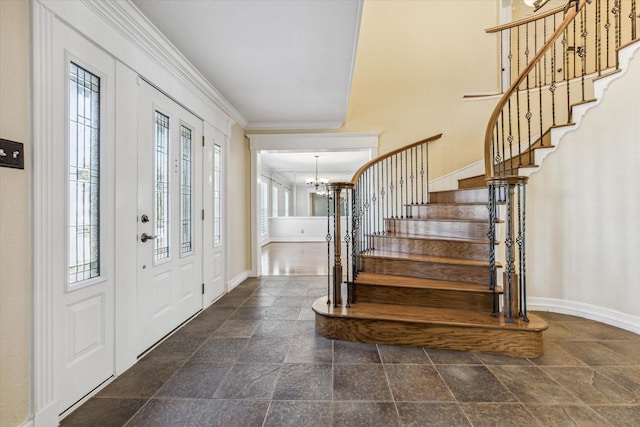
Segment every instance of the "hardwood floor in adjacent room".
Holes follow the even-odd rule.
[[[333,257],[333,250],[328,254],[327,242],[274,242],[263,246],[261,255],[263,276],[300,275],[326,275],[328,271],[328,256]]]

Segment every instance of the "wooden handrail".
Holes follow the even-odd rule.
[[[518,77],[510,86],[499,101],[490,117],[485,133],[485,148],[484,152],[485,170],[485,176],[489,178],[493,177],[493,168],[492,166],[493,160],[491,156],[492,139],[495,126],[502,111],[511,97],[533,69],[535,68],[540,60],[562,34],[572,21],[585,5],[587,0],[580,0],[579,8],[570,8],[567,12],[563,21],[544,45],[528,65],[523,70]]]
[[[502,31],[531,23],[541,19],[543,19],[556,14],[560,12],[564,11],[565,6],[560,6],[544,13],[536,15],[506,24],[490,28],[485,30],[486,33],[494,33]]]
[[[413,143],[412,143],[379,156],[373,159],[366,163],[360,168],[356,172],[352,178],[350,182],[356,185],[360,177],[370,166],[394,155],[422,144],[432,142],[442,137],[442,133],[441,133]]]

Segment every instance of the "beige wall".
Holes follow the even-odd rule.
[[[29,404],[31,319],[30,290],[30,216],[29,212],[30,198],[29,171],[30,132],[29,33],[30,25],[28,1],[20,0],[0,0],[0,138],[12,140],[24,143],[26,155],[25,170],[0,168],[0,426],[17,426],[28,418]]]
[[[498,1],[488,0],[378,1],[365,0],[347,118],[343,131],[379,131],[381,153],[438,133],[444,133],[443,139],[433,144],[431,179],[482,159],[484,128],[496,101],[464,101],[462,95],[472,93],[489,93],[499,90],[497,36],[485,34],[484,29],[497,25],[499,21]]]
[[[251,269],[250,218],[250,196],[251,192],[250,181],[250,153],[244,131],[240,125],[233,125],[231,133],[229,147],[229,161],[226,175],[228,196],[227,201],[228,228],[229,252],[227,280],[232,280]]]

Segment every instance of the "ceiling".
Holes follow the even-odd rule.
[[[343,182],[350,181],[353,175],[359,167],[371,159],[369,151],[364,151],[343,151],[337,152],[333,151],[284,153],[280,152],[261,152],[261,162],[268,169],[292,183],[300,184],[304,184],[306,177],[314,177],[315,173],[315,155],[318,155],[318,169],[320,178],[327,178],[331,182]]]
[[[362,0],[130,0],[198,70],[245,119],[243,125],[247,130],[336,129],[342,125],[346,117],[362,8]],[[340,152],[324,151],[320,153],[261,152],[262,164],[291,182],[304,183],[304,178],[314,175],[315,165],[314,154],[320,154],[319,163],[320,175],[334,182],[349,180],[355,171],[369,159],[369,152],[358,151]]]
[[[346,116],[363,0],[268,0],[132,0],[132,2],[236,109],[246,120],[246,129],[334,129],[341,126]]]

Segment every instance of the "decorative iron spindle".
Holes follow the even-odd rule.
[[[327,272],[328,270],[327,279],[327,305],[331,305],[331,276],[330,272],[332,271],[331,264],[331,258],[330,254],[331,250],[331,243],[332,237],[330,225],[330,217],[331,219],[330,210],[330,203],[327,199],[327,233],[326,237],[327,243]]]
[[[488,233],[489,255],[489,288],[492,292],[493,297],[492,300],[492,315],[494,318],[497,314],[498,309],[497,304],[497,280],[496,259],[495,236],[496,211],[495,192],[496,191],[494,182],[490,180],[488,187],[488,191],[489,229]]]
[[[328,205],[327,212],[327,258],[331,259],[331,242],[334,248],[333,267],[333,289],[329,277],[327,284],[328,300],[327,304],[333,304],[335,308],[342,304],[341,291],[342,279],[346,277],[346,307],[355,303],[357,290],[355,281],[361,268],[361,254],[374,249],[374,237],[395,230],[394,224],[389,224],[403,214],[398,212],[405,202],[418,202],[418,188],[422,185],[423,190],[420,196],[428,202],[428,144],[440,138],[440,134],[400,149],[371,162],[356,173],[351,183],[330,183],[329,188],[333,195],[333,235],[331,235],[330,210]],[[345,241],[345,259],[349,260],[343,274],[341,246]],[[344,211],[346,228],[341,234],[341,206],[346,206]],[[422,184],[418,182],[415,175],[420,167]],[[416,182],[412,189],[409,184],[411,174]],[[341,191],[345,191],[345,198],[341,197]]]

